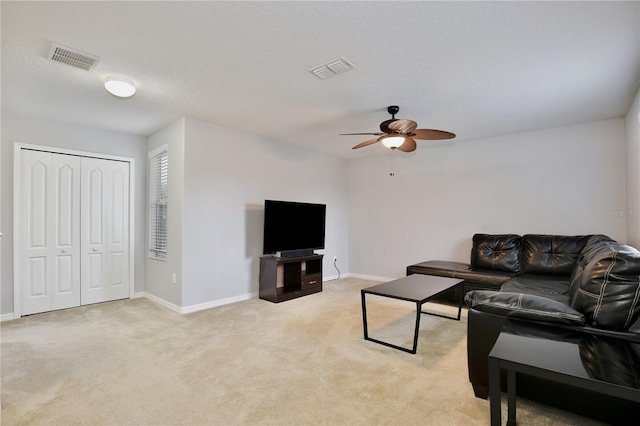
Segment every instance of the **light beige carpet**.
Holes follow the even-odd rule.
[[[359,290],[377,283],[348,277],[324,284],[324,292],[277,304],[255,299],[181,316],[144,299],[119,301],[36,315],[1,324],[2,356],[1,420],[3,425],[26,424],[186,424],[209,425],[220,424],[445,425],[489,425],[489,402],[475,398],[466,373],[466,311],[461,322],[423,315],[416,356],[364,340]],[[371,336],[409,345],[413,336],[414,304],[371,296],[368,301]],[[517,420],[523,425],[592,424],[596,422],[519,399]],[[431,307],[453,313],[455,309],[437,305]]]

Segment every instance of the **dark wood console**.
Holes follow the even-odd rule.
[[[262,299],[277,303],[283,301],[292,299],[322,291],[322,260],[324,255],[318,254],[308,256],[289,258],[279,258],[271,255],[260,257],[259,296]]]

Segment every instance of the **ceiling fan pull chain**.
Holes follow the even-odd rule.
[[[394,165],[395,153],[396,149],[394,148],[392,148],[391,166],[390,171],[390,176],[393,177],[395,176],[394,169]]]

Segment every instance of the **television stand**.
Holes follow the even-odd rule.
[[[259,294],[259,298],[276,303],[304,296],[322,291],[322,261],[324,254],[313,254],[308,256],[290,257],[278,257],[271,255],[260,257]]]

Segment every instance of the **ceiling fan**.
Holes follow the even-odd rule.
[[[415,139],[424,140],[436,140],[451,139],[455,137],[455,134],[445,131],[430,129],[416,129],[417,125],[416,121],[405,119],[396,119],[395,116],[399,110],[399,106],[389,106],[387,109],[388,113],[392,115],[391,119],[383,121],[380,125],[381,132],[369,133],[348,133],[339,135],[374,135],[378,137],[365,141],[353,147],[352,149],[358,149],[378,142],[382,142],[386,146],[393,150],[397,149],[404,152],[413,152],[417,147]]]

